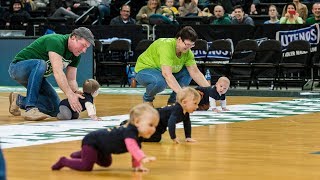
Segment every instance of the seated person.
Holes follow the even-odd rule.
[[[312,10],[313,16],[308,18],[306,21],[306,25],[307,24],[311,25],[310,24],[320,23],[320,2],[316,2],[318,3],[314,3],[312,7]]]
[[[4,21],[6,22],[6,26],[19,25],[27,26],[28,25],[28,21],[31,17],[29,13],[26,10],[22,9],[22,2],[19,0],[16,0],[12,1],[9,11],[4,12],[3,17]]]
[[[216,19],[215,18],[211,24],[218,25],[224,25],[231,24],[231,20],[229,16],[225,11],[223,7],[224,6],[218,5],[217,4],[214,8],[214,15]]]
[[[303,20],[305,22],[308,16],[308,9],[306,5],[301,3],[300,0],[292,0],[292,2],[295,6],[295,9],[296,11]],[[286,5],[283,9],[282,13],[282,17],[286,15],[285,14],[287,13],[287,10]]]
[[[270,5],[269,8],[268,14],[270,18],[270,20],[265,21],[264,24],[279,24],[280,20],[279,22],[278,16],[278,12],[277,9],[275,5]]]
[[[198,7],[198,0],[179,0],[180,7],[178,8],[180,17],[194,16],[198,16],[198,14],[201,10]]]
[[[299,15],[296,10],[296,7],[294,3],[287,3],[287,5],[285,7],[287,13],[282,17],[281,16],[280,23],[281,24],[303,24],[303,20]]]
[[[131,9],[129,5],[126,4],[122,5],[122,6],[120,10],[120,15],[114,18],[110,21],[110,25],[121,25],[132,24],[136,24],[136,20],[130,17]]]
[[[222,111],[227,111],[230,109],[227,109],[226,104],[226,95],[225,95],[230,85],[230,80],[226,77],[220,77],[214,86],[210,87],[197,87],[196,89],[202,96],[202,98],[198,106],[199,106],[198,110],[207,110],[209,109],[215,112],[221,112],[216,106],[216,101],[220,101],[220,104],[222,108]]]
[[[83,84],[83,93],[82,95],[86,98],[82,99],[79,99],[80,102],[82,106],[82,111],[87,110],[88,114],[92,120],[99,120],[101,119],[96,116],[96,109],[92,99],[98,95],[98,90],[100,87],[100,85],[96,80],[92,79],[87,79]],[[63,120],[78,119],[79,117],[79,113],[72,110],[69,103],[68,99],[65,99],[60,102],[59,107],[59,111],[60,111],[57,115],[57,119]]]
[[[172,6],[174,5],[174,0],[165,0],[165,6],[162,6],[163,11],[163,15],[171,19],[172,20],[174,20],[174,18],[172,17],[177,16],[179,15],[179,12],[176,7]]]
[[[98,16],[98,24],[101,25],[105,23],[105,18],[109,16],[110,16],[111,12],[110,3],[111,5],[111,0],[87,0],[89,1],[85,1],[91,6],[93,6],[97,8]]]
[[[254,27],[254,23],[253,19],[246,14],[245,13],[242,7],[243,6],[237,5],[235,7],[234,5],[234,10],[233,12],[234,16],[231,21],[231,24],[242,24],[253,25]]]
[[[252,15],[257,15],[258,13],[257,8],[256,10],[256,6],[253,2],[253,4],[251,4],[249,14]]]
[[[80,7],[80,3],[76,3],[72,0],[67,0],[63,1],[59,0],[50,0],[50,17],[53,18],[72,18],[73,20],[77,20],[80,16],[71,10]],[[83,23],[87,21],[89,17],[89,15],[87,15],[82,22]]]
[[[149,17],[153,14],[158,14],[162,15],[163,14],[163,10],[160,7],[161,4],[159,0],[148,0],[147,5],[146,5],[142,7],[141,8],[136,16],[137,24],[149,24]]]

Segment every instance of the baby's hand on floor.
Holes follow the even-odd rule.
[[[191,138],[186,138],[185,141],[188,142],[196,142],[196,140]]]
[[[218,109],[216,108],[215,108],[213,108],[212,111],[218,113],[222,112]]]

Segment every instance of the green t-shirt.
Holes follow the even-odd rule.
[[[306,20],[306,24],[312,25],[310,24],[320,23],[320,20],[316,20],[315,17],[311,17]]]
[[[51,63],[49,59],[48,52],[50,51],[55,52],[63,57],[62,59],[64,67],[65,69],[68,65],[69,66],[77,67],[80,61],[80,56],[77,57],[73,55],[73,53],[69,51],[68,46],[68,39],[70,35],[68,34],[64,35],[56,34],[48,34],[50,35],[45,35],[37,39],[32,43],[28,46],[21,50],[15,57],[13,61],[14,63],[20,61],[32,59],[40,59],[46,61],[47,65],[47,69],[44,76],[46,77],[50,76],[53,72]]]
[[[212,22],[212,24],[217,25],[227,25],[231,24],[231,20],[228,14],[224,14],[224,16],[220,18],[216,19]]]
[[[176,52],[176,38],[159,38],[159,39],[153,42],[148,48],[148,49],[139,56],[135,67],[135,72],[138,72],[144,69],[154,68],[160,70],[162,65],[172,66],[172,73],[178,73],[184,66],[188,66],[195,65],[196,61],[194,60],[194,56],[191,50],[188,50],[186,53],[182,53],[180,57],[177,57]]]

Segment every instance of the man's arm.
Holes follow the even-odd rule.
[[[187,69],[189,73],[192,78],[198,85],[202,87],[206,87],[210,86],[210,85],[198,68],[196,64],[189,66],[187,66]]]
[[[161,68],[163,77],[164,77],[166,81],[168,86],[175,92],[177,93],[177,92],[181,90],[181,87],[175,78],[172,73],[172,67],[170,66],[162,65]]]
[[[76,80],[77,73],[77,69],[76,67],[68,66],[66,72],[66,77],[69,85],[73,92],[76,92],[78,89],[78,84]]]
[[[48,54],[52,66],[53,72],[53,74],[57,83],[60,88],[65,94],[67,97],[71,107],[73,110],[80,113],[82,109],[82,107],[80,103],[78,98],[83,96],[75,94],[71,88],[68,83],[67,78],[64,72],[63,73],[63,68],[62,57],[58,54],[54,52],[50,51]]]

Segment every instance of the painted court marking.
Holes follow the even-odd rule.
[[[119,115],[117,116],[112,116],[102,117],[102,121],[94,121],[87,119],[45,122],[10,125],[4,125],[0,126],[0,141],[2,148],[10,148],[60,142],[66,141],[81,140],[88,132],[107,127],[111,127],[119,125],[123,120],[128,119],[128,115]],[[232,111],[220,113],[215,113],[211,111],[199,111],[195,112],[191,115],[192,127],[199,126],[230,123],[253,120],[257,120],[274,117],[279,117],[320,112],[320,98],[314,98],[312,99],[296,99],[288,101],[264,102],[242,105],[231,105],[227,107]],[[181,128],[183,127],[182,123],[178,123],[177,128]]]

